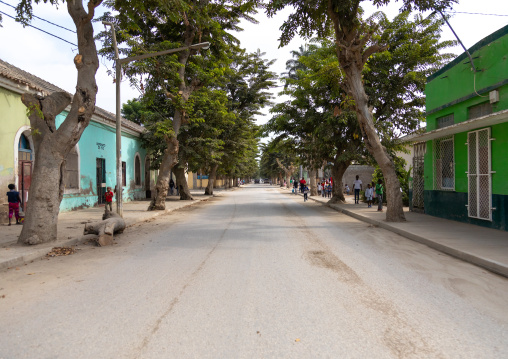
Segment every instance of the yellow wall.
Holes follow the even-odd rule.
[[[202,180],[198,179],[196,180],[197,184],[197,188],[194,188],[193,183],[193,179],[194,173],[188,171],[187,176],[187,181],[189,189],[202,189],[206,188],[208,184],[208,179],[204,179]],[[220,187],[224,186],[224,180],[220,179],[216,179],[215,183],[215,187]]]
[[[30,124],[26,114],[26,108],[21,101],[21,95],[2,88],[0,88],[0,179],[0,191],[3,195],[0,198],[0,222],[5,221],[7,217],[8,209],[7,198],[4,193],[8,191],[7,187],[9,183],[14,183],[17,172],[17,166],[14,165],[14,145],[16,133],[23,126],[29,126]]]

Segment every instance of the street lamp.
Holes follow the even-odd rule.
[[[122,172],[121,149],[121,123],[120,94],[121,68],[122,64],[125,64],[134,61],[177,52],[189,49],[207,49],[211,46],[209,42],[200,43],[184,47],[136,56],[120,59],[117,46],[116,35],[113,23],[104,21],[102,23],[106,26],[110,26],[112,35],[113,45],[115,52],[116,84],[116,158],[117,180],[117,213],[123,217],[123,205]]]

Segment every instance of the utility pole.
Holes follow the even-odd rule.
[[[116,158],[117,184],[116,188],[117,192],[117,213],[123,218],[123,179],[121,153],[121,98],[120,94],[121,74],[121,68],[122,64],[157,56],[164,55],[190,49],[196,50],[201,48],[205,50],[209,48],[210,44],[209,42],[200,43],[184,47],[136,56],[120,59],[116,39],[116,33],[114,29],[114,23],[103,21],[102,23],[106,26],[110,26],[112,35],[112,41],[115,52],[116,84]]]

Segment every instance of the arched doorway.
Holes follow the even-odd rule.
[[[22,133],[19,139],[18,144],[18,189],[20,193],[22,201],[25,210],[26,212],[26,204],[28,200],[28,192],[31,184],[31,180],[33,163],[33,149],[31,148],[31,144],[27,136],[25,133]]]

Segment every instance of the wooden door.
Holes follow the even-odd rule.
[[[18,191],[20,192],[20,196],[22,200],[24,211],[26,211],[26,205],[28,201],[28,192],[30,188],[31,183],[32,169],[32,161],[19,161],[19,174]]]
[[[96,181],[98,201],[98,205],[101,205],[105,203],[106,181],[106,174],[105,159],[101,158],[96,158]]]

